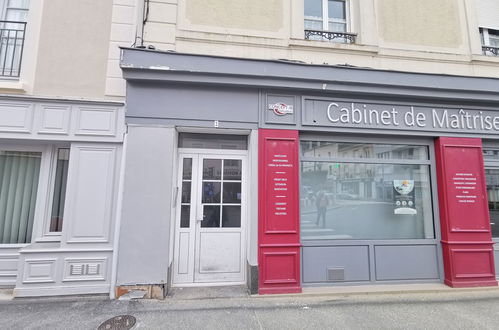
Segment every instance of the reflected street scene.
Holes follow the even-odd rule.
[[[321,142],[316,141],[306,141],[301,143],[302,154],[301,171],[300,203],[302,240],[359,239],[411,239],[434,238],[429,167],[426,163],[428,159],[427,146],[389,145]],[[422,164],[417,164],[420,159]]]

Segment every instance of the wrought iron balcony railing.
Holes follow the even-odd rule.
[[[482,50],[484,55],[492,55],[499,56],[499,47],[489,46],[482,46]]]
[[[353,33],[341,32],[337,32],[318,30],[305,30],[305,39],[310,40],[327,40],[335,42],[346,43],[355,43],[357,34]]]
[[[10,21],[0,21],[0,77],[14,78],[18,78],[20,74],[23,52],[25,38],[26,22]]]

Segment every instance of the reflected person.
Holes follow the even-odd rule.
[[[324,190],[320,190],[317,194],[316,202],[317,212],[317,219],[316,223],[317,225],[323,227],[321,228],[325,228],[326,218],[326,214],[328,203],[328,199],[325,191]]]

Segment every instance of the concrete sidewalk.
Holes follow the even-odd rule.
[[[229,289],[217,288],[180,289],[164,301],[145,300],[111,301],[104,297],[82,297],[0,300],[0,329],[97,329],[102,322],[117,315],[133,315],[138,322],[132,329],[396,329],[499,329],[499,290],[495,288],[489,289],[461,290],[434,290],[430,292],[387,292],[318,294],[314,293],[298,295],[264,296],[249,297],[243,292],[234,288]],[[233,290],[232,296],[227,297],[227,290]]]

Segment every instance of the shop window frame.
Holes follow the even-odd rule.
[[[44,211],[46,206],[47,196],[47,190],[49,186],[47,178],[50,174],[50,166],[51,148],[47,146],[30,145],[20,144],[0,143],[0,150],[4,151],[23,152],[36,152],[41,153],[40,167],[39,174],[37,192],[35,202],[35,206],[33,224],[31,236],[31,241],[28,243],[0,243],[0,248],[19,248],[27,246],[32,243],[37,242],[40,232],[38,228],[40,225],[40,219],[44,218]]]
[[[369,163],[378,164],[408,164],[425,165],[429,166],[430,198],[433,220],[432,218],[434,238],[371,239],[325,239],[321,240],[313,239],[301,239],[301,243],[305,246],[322,246],[355,245],[375,242],[381,245],[391,245],[406,244],[415,245],[436,244],[440,246],[441,233],[439,220],[438,195],[435,155],[434,140],[430,138],[402,138],[397,135],[394,142],[395,136],[391,137],[386,137],[359,135],[348,137],[337,135],[329,135],[310,133],[300,135],[300,143],[303,141],[315,141],[344,143],[406,145],[426,146],[428,149],[428,160],[388,160],[384,158],[377,159],[371,158],[350,158],[324,157],[320,159],[313,157],[305,157],[301,155],[301,146],[299,163],[310,161],[331,162],[338,162],[365,163],[367,159]],[[299,176],[300,187],[302,182],[301,171],[299,171]],[[440,260],[441,254],[441,250],[437,251]],[[301,188],[299,192],[301,195]]]
[[[490,169],[499,170],[499,158],[497,159],[485,159],[485,157],[483,158],[484,164],[484,173],[486,169]],[[499,145],[490,144],[488,143],[484,143],[482,147],[483,150],[494,150],[499,152]],[[499,237],[493,237],[492,235],[492,239],[495,243],[499,243]],[[490,221],[490,213],[489,215],[489,223]],[[486,176],[485,179],[486,181]]]
[[[57,232],[50,232],[50,225],[56,172],[57,162],[57,153],[59,149],[70,149],[69,144],[46,145],[19,143],[0,143],[0,150],[5,151],[37,152],[41,153],[40,169],[38,181],[37,196],[36,195],[33,225],[30,243],[20,243],[4,244],[0,243],[0,248],[20,248],[36,242],[60,242],[63,231]],[[69,160],[72,158],[70,154]]]
[[[48,186],[45,204],[45,209],[43,218],[43,222],[40,227],[39,235],[35,238],[37,242],[60,242],[64,228],[65,218],[63,215],[63,222],[61,231],[50,231],[50,227],[52,214],[53,201],[55,186],[56,174],[59,149],[68,149],[69,153],[68,161],[71,161],[71,149],[69,145],[62,145],[54,145],[49,147],[50,167],[48,175]],[[66,193],[67,191],[67,185],[69,178],[69,170],[68,172],[68,178],[66,181]],[[63,213],[64,215],[66,212],[66,204],[65,202]],[[63,199],[67,200],[67,194]]]

